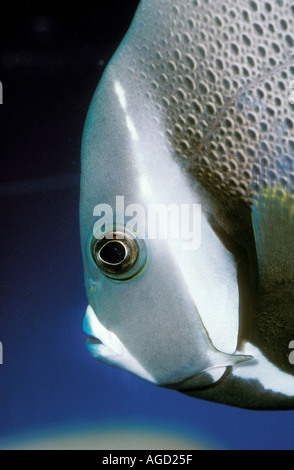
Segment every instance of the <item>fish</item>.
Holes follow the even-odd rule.
[[[83,323],[89,351],[96,359],[134,374],[156,386],[171,389],[192,397],[225,405],[256,410],[275,410],[294,409],[294,256],[293,244],[294,222],[294,7],[290,0],[245,1],[229,0],[141,0],[129,29],[105,70],[89,107],[82,138],[80,221],[81,242],[88,305]]]

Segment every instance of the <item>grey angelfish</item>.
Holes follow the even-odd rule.
[[[291,346],[294,340],[294,256],[293,244],[294,222],[294,37],[294,8],[290,1],[277,2],[190,0],[142,0],[128,33],[105,71],[89,110],[83,137],[80,217],[86,288],[89,302],[84,322],[84,330],[88,335],[88,348],[97,359],[125,369],[157,385],[172,388],[196,397],[240,407],[256,409],[294,409],[294,369]],[[163,220],[162,232],[156,230]]]

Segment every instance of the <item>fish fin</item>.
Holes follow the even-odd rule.
[[[275,283],[287,284],[293,277],[294,267],[294,195],[292,191],[278,186],[274,187],[264,184],[260,184],[257,192],[254,196],[253,203],[252,217],[255,240],[259,271],[260,282],[263,287],[270,287]]]
[[[234,367],[242,364],[252,360],[254,357],[250,355],[238,354],[228,354],[220,352],[216,350],[214,352],[214,357],[210,359],[212,359],[212,365],[203,370],[198,372],[191,376],[186,378],[180,382],[173,383],[169,384],[164,384],[163,386],[171,389],[175,389],[184,393],[188,392],[192,390],[200,390],[204,388],[208,387],[218,382],[222,377],[225,372],[227,367]],[[216,370],[221,370],[219,375],[216,374]]]
[[[234,367],[240,365],[253,359],[253,356],[249,355],[234,353],[236,354],[227,354],[216,350],[216,354],[212,361],[212,365],[206,369],[204,370],[207,371],[218,368],[227,367]]]

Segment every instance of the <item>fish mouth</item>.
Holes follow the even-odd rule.
[[[122,349],[119,342],[114,334],[101,324],[96,315],[92,307],[93,306],[88,305],[84,319],[83,324],[83,330],[88,336],[86,342],[86,344],[92,352],[92,348],[96,346],[101,352],[107,349],[118,355],[122,354]]]
[[[83,330],[88,336],[86,342],[87,347],[90,353],[97,359],[105,363],[118,367],[134,374],[152,383],[157,383],[156,379],[151,375],[129,351],[116,335],[115,333],[107,329],[99,320],[90,304],[87,308],[83,323]]]
[[[103,344],[101,340],[95,337],[90,335],[90,336],[87,337],[86,342],[87,345],[99,345]]]
[[[96,318],[97,318],[92,307],[89,305],[87,308],[85,316],[83,322],[83,330],[86,335],[87,335],[86,344],[89,345],[102,345],[104,344],[100,336],[102,335],[97,335],[97,326],[98,322],[96,322]]]

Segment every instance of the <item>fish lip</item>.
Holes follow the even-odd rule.
[[[104,343],[100,340],[101,339],[95,337],[91,335],[88,335],[86,340],[86,344],[89,345],[100,345]]]
[[[155,377],[148,372],[128,350],[114,332],[110,331],[100,323],[92,306],[88,305],[83,322],[83,331],[88,335],[87,342],[88,348],[93,356],[101,361],[115,366],[133,373],[135,375],[143,378],[149,382],[156,384],[158,383]]]
[[[88,336],[87,340],[87,344],[90,348],[97,345],[97,350],[101,352],[105,355],[106,351],[110,354],[114,354],[121,355],[123,351],[122,347],[118,339],[113,332],[110,331],[105,327],[101,324],[92,306],[88,305],[85,316],[83,322],[83,330]]]
[[[90,309],[94,314],[94,311],[92,307],[90,306],[88,306],[86,312],[83,322],[83,330],[84,332],[87,336],[86,343],[88,345],[95,345],[104,344],[102,340],[96,335],[95,335],[93,330],[91,326],[87,320],[87,317],[89,317],[89,313]]]

